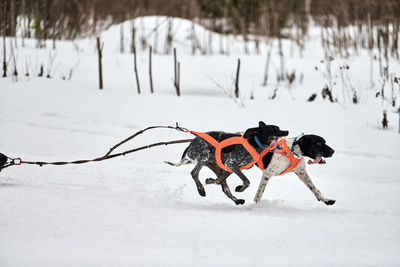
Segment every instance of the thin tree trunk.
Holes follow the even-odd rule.
[[[177,96],[180,96],[180,62],[177,61],[177,56],[176,49],[175,47],[173,51],[174,53],[174,85],[176,89]]]
[[[230,52],[230,48],[229,46],[230,42],[229,33],[227,33],[225,37],[225,35],[222,35],[222,38],[226,37],[227,40],[225,40],[225,54],[229,56]],[[223,17],[225,20],[228,20],[228,4],[229,0],[224,0],[224,4]]]
[[[178,66],[177,79],[177,95],[180,96],[180,68],[181,70],[180,66],[180,62],[178,60],[178,64],[177,68]]]
[[[54,18],[52,18],[52,49],[55,50],[56,48],[56,25],[57,27],[56,19]]]
[[[176,88],[177,74],[177,61],[176,48],[174,48],[174,84]]]
[[[173,25],[172,18],[169,18],[168,21],[167,36],[165,42],[164,53],[166,54],[170,54],[172,45],[173,37],[172,31]]]
[[[99,89],[103,89],[103,81],[102,64],[102,52],[104,44],[100,44],[100,38],[98,37],[96,38],[97,44],[98,56],[99,74]]]
[[[18,80],[18,76],[17,65],[15,53],[15,47],[13,46],[12,39],[10,39],[10,50],[11,58],[13,62],[14,66],[14,70],[12,71],[12,75],[13,81],[17,82]]]
[[[32,19],[31,21],[31,16],[32,15],[28,14],[28,17],[26,26],[24,26],[25,28],[25,34],[26,36],[24,37],[31,38],[31,32],[30,27]]]
[[[154,46],[153,44],[154,49],[154,53],[157,54],[158,48],[158,31],[159,33],[158,27],[158,23],[159,19],[157,18],[155,23],[156,27],[155,26],[154,41]]]
[[[154,93],[153,83],[152,74],[152,46],[150,46],[149,49],[149,73],[150,85],[150,89],[151,93]]]
[[[123,24],[121,24],[120,29],[120,53],[124,53],[124,31]]]
[[[10,29],[9,33],[11,37],[15,37],[16,36],[15,32],[16,32],[15,26],[16,28],[15,21],[16,23],[15,12],[15,0],[11,0],[10,3],[10,22],[9,27],[10,25]]]
[[[282,39],[280,36],[278,39],[279,48],[280,64],[280,70],[279,79],[282,80],[284,79],[284,69],[285,71],[284,62],[284,57],[282,45]]]
[[[400,108],[398,109],[399,119],[399,126],[398,131],[400,134]]]
[[[137,64],[137,59],[136,46],[137,45],[133,44],[134,61],[134,68],[136,80],[138,94],[142,93],[141,92],[140,88],[140,84],[138,75]]]
[[[212,36],[212,35],[214,28],[214,22],[213,20],[211,27],[213,28],[209,30],[208,46],[208,54],[211,54],[209,55],[213,54]]]
[[[264,75],[263,86],[266,86],[268,81],[268,77],[269,69],[271,54],[273,47],[273,42],[272,40],[270,47],[268,51],[267,56],[265,71]]]
[[[191,46],[192,44],[191,50],[191,54],[194,55],[195,55],[196,49],[196,39],[195,26],[194,17],[192,20],[191,28],[192,34],[192,38],[191,42],[192,40]]]
[[[3,77],[7,77],[7,67],[6,50],[6,23],[4,18],[3,36]]]
[[[239,96],[239,80],[240,64],[240,59],[238,59],[237,71],[236,73],[235,88],[235,97],[238,98]]]
[[[131,25],[131,53],[134,53],[134,49],[136,36],[136,32],[135,23],[134,24],[135,20],[132,20]]]
[[[56,48],[56,40],[55,33],[55,29],[53,28],[53,32],[52,45],[52,49],[55,50]],[[54,27],[56,26],[52,26]]]
[[[26,16],[28,16],[24,14],[26,14],[26,7],[25,0],[22,0],[21,2],[22,10],[23,15],[24,13],[23,20],[23,24],[21,38],[22,36],[22,47],[25,47],[26,28]]]

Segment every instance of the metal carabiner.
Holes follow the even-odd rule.
[[[14,158],[16,159],[12,159],[13,165],[21,165],[22,163],[22,159],[20,158]]]
[[[183,127],[180,127],[178,124],[178,122],[176,122],[176,127],[175,128],[176,130],[184,132],[188,132],[188,129]]]
[[[0,154],[0,171],[10,166],[16,165],[20,165],[22,164],[22,160],[21,158],[17,158],[13,159],[8,157],[5,155],[1,153]]]

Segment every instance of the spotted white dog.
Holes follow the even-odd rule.
[[[261,199],[269,180],[274,176],[281,175],[287,172],[294,172],[300,179],[313,193],[319,201],[323,201],[327,205],[333,205],[336,200],[325,198],[317,188],[316,188],[306,170],[306,165],[305,156],[314,159],[307,162],[310,164],[321,164],[326,163],[322,157],[331,157],[335,151],[328,146],[322,137],[315,135],[302,135],[295,138],[283,138],[280,140],[281,148],[274,153],[273,153],[269,163],[264,165],[265,167],[254,201],[258,203]]]

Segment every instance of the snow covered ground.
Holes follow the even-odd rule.
[[[0,153],[26,160],[52,161],[91,158],[105,154],[111,146],[137,131],[151,125],[172,125],[176,122],[190,129],[202,131],[212,130],[241,131],[254,126],[261,120],[288,130],[292,136],[305,132],[323,136],[336,152],[326,165],[309,166],[309,172],[315,184],[326,197],[336,199],[336,205],[327,206],[317,201],[310,191],[292,173],[273,179],[268,185],[262,201],[257,205],[252,201],[262,174],[255,168],[245,171],[252,183],[245,192],[234,195],[247,200],[244,206],[237,206],[223,194],[219,186],[205,185],[207,197],[200,197],[190,175],[192,166],[172,167],[163,163],[164,160],[179,161],[186,144],[154,148],[107,161],[82,165],[54,166],[41,167],[25,165],[8,168],[0,173],[0,266],[309,266],[398,266],[400,262],[400,176],[398,170],[400,163],[400,137],[397,131],[397,115],[374,97],[378,87],[369,89],[369,59],[366,54],[346,60],[336,59],[335,64],[349,64],[353,85],[359,90],[360,104],[355,105],[338,93],[341,104],[331,104],[318,96],[315,102],[305,102],[312,92],[319,93],[326,81],[313,68],[320,63],[323,54],[318,41],[311,37],[302,58],[296,55],[287,58],[288,69],[304,75],[303,83],[296,81],[290,90],[282,85],[275,100],[269,100],[275,85],[261,86],[265,62],[265,50],[260,56],[246,55],[233,51],[230,56],[190,56],[190,51],[178,46],[178,57],[182,65],[181,97],[174,96],[172,55],[155,55],[153,61],[155,95],[149,93],[147,70],[147,51],[140,54],[139,66],[143,94],[137,95],[131,55],[117,52],[119,25],[104,33],[104,91],[97,90],[97,60],[93,40],[57,43],[52,79],[32,77],[13,82],[11,78],[0,79]],[[171,130],[159,129],[144,134],[122,147],[119,151],[150,143],[191,137],[186,134]],[[30,55],[32,73],[42,61],[46,66],[50,49],[34,50],[34,40],[27,40],[27,48],[19,48],[18,59],[21,69]],[[230,89],[238,56],[242,61],[240,81],[243,108],[237,104],[217,87],[209,78]],[[382,109],[388,109],[389,131],[379,129]],[[70,81],[60,79],[79,61]],[[228,182],[232,189],[242,181],[233,175]],[[202,181],[214,174],[204,168],[200,174]],[[392,62],[393,72],[400,73],[399,62]],[[279,59],[274,49],[273,61],[278,67]],[[191,24],[182,22],[181,29],[190,28]],[[290,50],[290,44],[285,42],[285,49]],[[378,82],[377,69],[374,78]]]

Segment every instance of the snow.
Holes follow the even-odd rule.
[[[308,166],[309,174],[324,196],[338,200],[334,206],[327,206],[317,201],[310,191],[292,173],[272,179],[268,185],[262,201],[256,205],[253,200],[262,172],[255,168],[245,171],[252,184],[245,192],[233,194],[246,200],[245,206],[237,206],[223,194],[219,186],[205,185],[207,197],[199,196],[190,174],[192,166],[172,167],[163,163],[164,160],[179,161],[186,144],[157,147],[107,161],[82,165],[52,166],[41,167],[28,165],[11,167],[0,172],[0,266],[325,266],[397,266],[400,262],[400,207],[399,152],[398,115],[374,96],[379,87],[369,89],[369,59],[366,52],[349,59],[336,59],[333,64],[351,63],[351,78],[361,97],[361,104],[354,105],[337,91],[341,104],[323,101],[319,95],[315,102],[306,102],[311,93],[320,91],[326,81],[314,68],[323,56],[318,40],[311,38],[302,57],[287,57],[287,67],[305,75],[303,83],[295,82],[290,91],[282,84],[276,100],[268,100],[274,88],[274,77],[268,87],[261,87],[266,51],[259,55],[244,55],[232,48],[231,55],[191,56],[189,45],[178,46],[178,58],[182,63],[181,97],[174,96],[172,55],[153,55],[155,95],[149,93],[147,70],[147,49],[139,55],[139,68],[143,94],[137,95],[131,53],[118,54],[119,26],[114,26],[101,35],[105,43],[104,60],[104,91],[97,90],[97,57],[94,48],[95,40],[80,40],[73,42],[58,42],[54,66],[59,65],[52,79],[32,77],[13,82],[11,78],[0,79],[0,152],[12,157],[20,157],[24,160],[54,161],[93,158],[104,154],[115,144],[132,134],[150,125],[173,125],[178,121],[181,126],[200,131],[216,130],[241,131],[254,126],[261,120],[288,130],[292,137],[303,132],[321,135],[336,152],[326,165]],[[186,134],[164,128],[145,133],[117,150],[126,150],[146,144],[192,137]],[[18,49],[18,63],[21,69],[30,54],[32,73],[42,61],[46,66],[50,49],[34,49],[35,40],[26,40],[26,48]],[[230,90],[238,56],[242,60],[240,82],[243,107],[238,105],[212,82],[210,78]],[[388,109],[389,131],[382,131],[380,127],[382,109]],[[183,44],[190,23],[177,19],[182,34],[177,34]],[[79,61],[70,81],[60,79]],[[200,174],[202,183],[214,174],[204,168]],[[232,190],[242,181],[233,175],[228,181]],[[143,20],[144,25],[153,25],[155,17]],[[399,62],[392,62],[393,71],[399,73]],[[278,67],[279,59],[274,49],[273,60]],[[380,74],[374,69],[376,83]],[[289,50],[291,44],[284,42],[285,49]],[[249,98],[254,90],[254,100]]]

